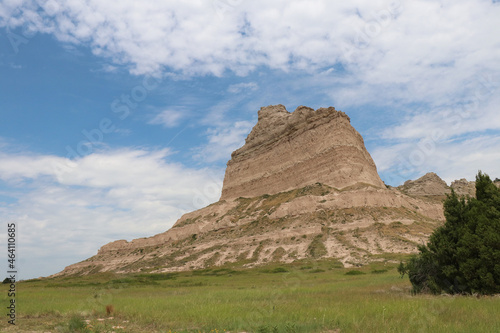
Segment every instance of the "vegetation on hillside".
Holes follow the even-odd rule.
[[[453,191],[447,198],[444,204],[445,224],[434,231],[427,245],[419,247],[420,253],[409,260],[406,265],[402,263],[398,269],[402,276],[408,274],[414,292],[449,293],[468,293],[489,294],[500,293],[500,189],[494,185],[489,176],[480,172],[476,177],[476,198],[458,198]]]

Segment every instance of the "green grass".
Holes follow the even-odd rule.
[[[319,262],[303,261],[287,265],[276,264],[244,270],[238,267],[221,267],[196,271],[162,274],[141,274],[121,276],[109,273],[83,277],[36,280],[17,283],[17,328],[9,327],[5,318],[0,323],[0,332],[40,331],[63,332],[206,332],[221,333],[225,331],[238,332],[410,332],[489,332],[500,331],[500,297],[442,296],[419,295],[411,297],[408,279],[400,279],[393,264],[378,263],[355,269],[363,275],[345,275],[353,269],[338,268],[338,261],[324,260]],[[106,319],[105,306],[111,304],[116,308],[112,319]],[[8,304],[6,287],[2,286],[1,304]]]

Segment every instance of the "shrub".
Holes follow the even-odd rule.
[[[2,284],[11,284],[12,282],[12,280],[11,279],[7,277],[8,278],[5,278],[2,282]]]
[[[276,267],[278,268],[274,268],[271,272],[272,273],[285,273],[289,271],[286,268],[282,267]]]
[[[87,331],[86,326],[86,324],[82,317],[78,315],[73,315],[75,316],[72,316],[68,323],[68,327],[70,332],[85,332]]]
[[[347,272],[346,271],[345,275],[361,275],[365,274],[364,272],[357,270],[351,270]]]
[[[500,292],[500,190],[494,185],[489,176],[479,172],[476,178],[476,198],[471,198],[466,201],[464,197],[458,198],[454,191],[447,198],[444,204],[445,224],[434,231],[429,240],[427,246],[420,246],[418,255],[411,258],[406,265],[401,263],[398,269],[402,277],[407,273],[413,288],[413,292],[450,293],[470,293],[491,294]]]
[[[388,272],[388,270],[386,269],[375,269],[370,272],[373,274],[380,274]]]

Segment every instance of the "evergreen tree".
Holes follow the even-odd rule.
[[[480,171],[476,177],[476,198],[459,198],[453,190],[444,203],[445,224],[441,227],[437,228],[431,236],[427,245],[419,247],[419,255],[412,257],[406,265],[401,264],[398,270],[402,276],[408,274],[414,292],[451,293],[475,293],[488,294],[500,292],[500,190],[494,185],[489,176]]]

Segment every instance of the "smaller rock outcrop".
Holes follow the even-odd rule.
[[[436,174],[432,172],[426,174],[420,178],[416,180],[408,180],[402,185],[397,188],[408,195],[419,196],[441,196],[450,193],[451,191],[446,182],[442,179]]]
[[[450,186],[455,192],[457,195],[462,196],[466,196],[475,197],[476,190],[475,187],[475,182],[473,181],[468,181],[464,178],[461,178],[463,179],[453,181]]]

